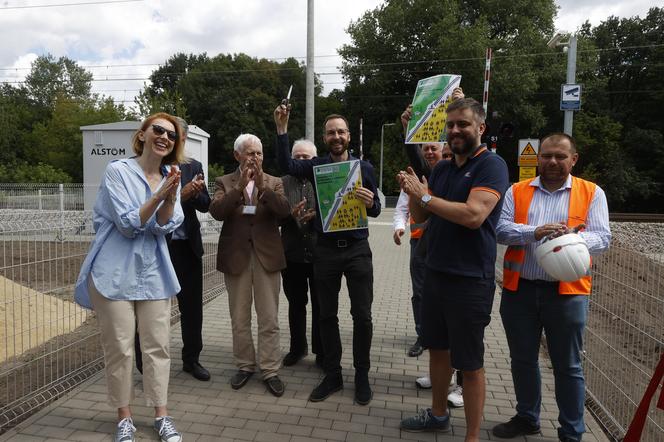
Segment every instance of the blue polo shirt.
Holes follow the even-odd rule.
[[[498,155],[488,150],[485,145],[480,145],[460,168],[454,161],[440,161],[432,171],[428,183],[432,195],[453,202],[466,202],[471,191],[487,191],[495,194],[500,198],[495,207],[479,229],[471,229],[434,215],[430,217],[426,237],[429,242],[426,263],[427,267],[436,271],[471,277],[493,278],[495,273],[496,247],[496,227],[501,211],[504,195],[509,186],[508,170],[505,161]]]

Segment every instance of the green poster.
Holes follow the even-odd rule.
[[[333,163],[313,167],[320,216],[324,233],[368,228],[368,221],[365,204],[355,195],[355,190],[362,186],[361,168],[359,160]]]
[[[450,102],[453,90],[460,85],[461,75],[454,75],[442,74],[423,79],[418,82],[412,104],[412,116],[407,128],[406,143],[412,144],[445,141],[447,136],[445,124],[447,115],[446,110]]]

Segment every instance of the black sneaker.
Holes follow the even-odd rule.
[[[231,379],[230,383],[232,388],[236,390],[242,388],[248,381],[252,377],[254,373],[242,370],[238,370],[238,371]]]
[[[367,373],[355,373],[355,394],[354,398],[356,403],[360,405],[367,405],[371,401],[373,393],[370,386]]]
[[[202,381],[209,381],[211,377],[209,371],[203,367],[199,362],[195,362],[193,363],[183,363],[183,371],[191,374],[195,378]]]
[[[294,365],[308,354],[306,351],[302,353],[296,352],[291,352],[287,353],[285,357],[283,359],[283,365],[286,366],[290,366]]]
[[[420,356],[423,352],[424,351],[424,347],[422,345],[420,338],[418,337],[415,343],[409,348],[408,352],[408,356],[411,357],[416,357]]]
[[[343,389],[343,379],[341,375],[326,375],[323,380],[312,392],[309,397],[309,401],[314,402],[319,402],[324,400],[334,393]]]
[[[502,438],[512,438],[523,435],[532,435],[540,432],[540,425],[535,424],[523,417],[516,415],[509,420],[508,422],[499,424],[493,427],[492,432],[494,436]]]
[[[285,386],[278,376],[273,376],[263,381],[267,388],[275,397],[279,397],[283,395],[285,390]]]

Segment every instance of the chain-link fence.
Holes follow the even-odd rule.
[[[81,383],[102,368],[103,361],[95,314],[79,307],[73,302],[73,287],[93,236],[91,213],[79,211],[37,210],[24,209],[0,210],[0,434],[37,410]],[[205,248],[204,267],[204,302],[208,302],[223,292],[223,277],[216,269],[216,246],[220,224],[205,215],[202,228]],[[174,305],[173,318],[177,318],[179,311]]]
[[[664,349],[664,224],[624,223],[611,223],[613,237],[610,250],[594,261],[593,286],[585,340],[585,369],[588,398],[588,407],[596,416],[614,439],[619,440],[623,437],[649,382]],[[653,401],[642,437],[643,442],[664,441],[664,412],[655,408]]]

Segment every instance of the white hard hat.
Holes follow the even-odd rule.
[[[585,240],[579,235],[575,233],[569,233],[553,239],[546,241],[536,248],[535,253],[538,264],[552,277],[557,280],[566,282],[575,281],[588,274],[591,264],[590,255]]]

